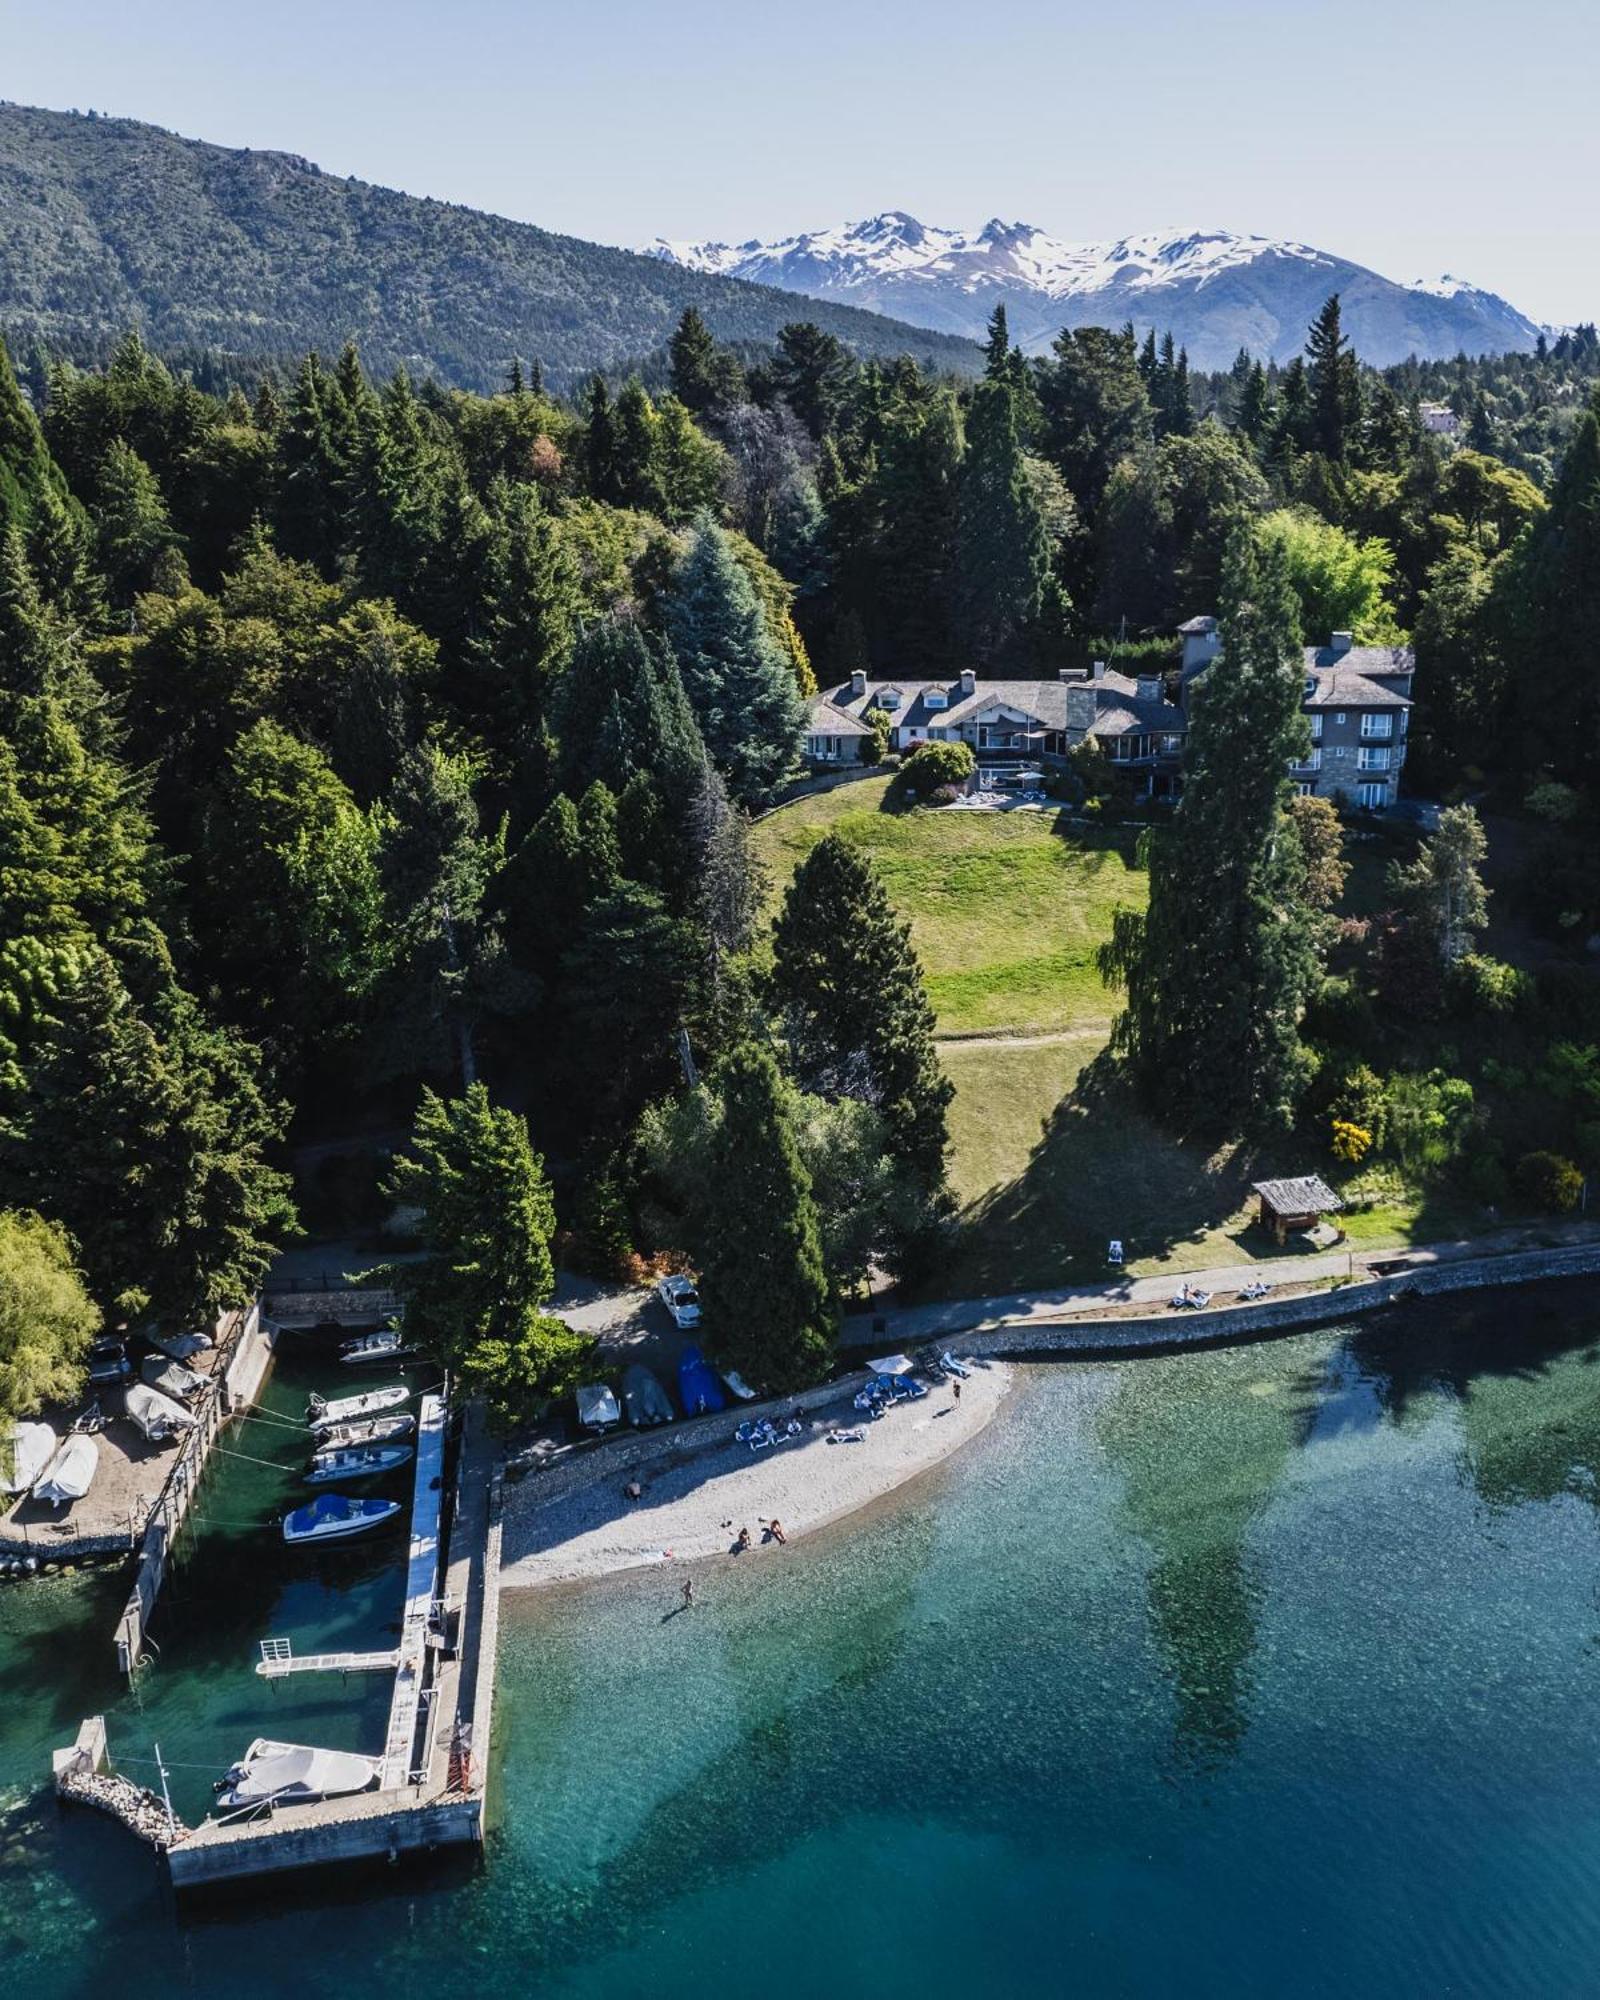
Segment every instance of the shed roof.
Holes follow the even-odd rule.
[[[1301,1177],[1253,1183],[1253,1191],[1277,1214],[1289,1216],[1317,1213],[1337,1212],[1342,1209],[1342,1201],[1320,1176],[1310,1175]]]

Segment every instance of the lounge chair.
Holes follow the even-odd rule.
[[[943,1352],[940,1357],[943,1366],[960,1379],[967,1379],[971,1372],[968,1366],[954,1358],[949,1352]]]

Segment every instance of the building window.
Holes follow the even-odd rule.
[[[1366,771],[1387,771],[1390,766],[1391,751],[1386,747],[1371,747],[1363,745],[1358,752],[1358,769]]]
[[[1384,712],[1364,712],[1361,718],[1360,732],[1362,739],[1373,739],[1386,741],[1392,738],[1394,731],[1394,719],[1391,713]]]
[[[1335,723],[1339,726],[1344,726],[1346,722],[1346,713],[1342,711],[1335,713]]]
[[[1321,743],[1323,730],[1323,716],[1318,713],[1309,717],[1310,734],[1313,743]]]
[[[1297,781],[1295,788],[1298,795],[1304,797],[1315,796],[1316,787],[1314,781]]]
[[[1357,802],[1362,809],[1375,809],[1383,806],[1387,799],[1387,784],[1374,782],[1360,783],[1357,788]]]

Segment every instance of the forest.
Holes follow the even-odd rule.
[[[870,1270],[925,1280],[949,1223],[948,1102],[921,966],[870,859],[835,837],[809,851],[772,915],[749,827],[797,779],[807,697],[853,670],[1043,674],[1103,656],[1173,664],[1177,621],[1217,611],[1225,649],[1196,710],[1179,805],[1148,833],[1149,910],[1121,916],[1103,958],[1122,1010],[1109,1063],[1169,1119],[1214,1135],[1303,1130],[1351,1172],[1390,1153],[1415,1171],[1469,1177],[1474,1200],[1565,1209],[1600,1156],[1600,1020],[1583,946],[1600,928],[1594,833],[1600,805],[1600,353],[1586,328],[1526,356],[1373,374],[1350,350],[1331,298],[1292,366],[1195,379],[1173,345],[1089,327],[1027,361],[997,313],[978,380],[857,355],[814,320],[786,323],[772,346],[727,347],[689,307],[653,369],[552,394],[535,359],[510,360],[493,395],[367,371],[355,347],[214,393],[128,335],[100,368],[0,362],[0,1407],[23,1412],[63,1390],[100,1324],[191,1321],[247,1294],[296,1227],[361,1234],[397,1212],[426,1255],[394,1269],[416,1337],[514,1418],[570,1385],[586,1349],[548,1309],[557,1262],[611,1276],[692,1260],[716,1358],[777,1389],[829,1367],[841,1303]],[[1335,629],[1416,646],[1418,703],[1407,786],[1449,808],[1364,917],[1343,907],[1346,861],[1332,807],[1286,796],[1301,724],[1299,644]],[[1536,970],[1484,956],[1483,813],[1508,813],[1527,836],[1529,920],[1548,941]],[[1422,399],[1458,408],[1457,437],[1424,428]],[[1079,770],[1075,795],[1100,806],[1109,787]]]

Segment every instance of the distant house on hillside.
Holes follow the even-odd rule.
[[[1300,793],[1342,800],[1363,808],[1378,809],[1392,805],[1398,797],[1400,769],[1404,763],[1415,661],[1411,648],[1355,646],[1349,632],[1334,632],[1327,647],[1305,647],[1303,710],[1311,726],[1312,746],[1305,760],[1290,771]],[[1202,615],[1181,625],[1184,688],[1221,653],[1216,618]]]
[[[1454,436],[1461,429],[1461,419],[1449,405],[1435,402],[1424,402],[1418,407],[1423,430],[1429,434]]]

